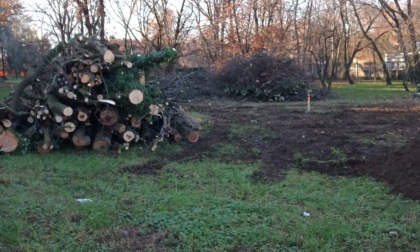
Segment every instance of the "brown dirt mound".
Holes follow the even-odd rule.
[[[420,141],[418,140],[412,144],[394,153],[390,153],[379,158],[368,162],[360,166],[360,169],[365,170],[367,173],[381,181],[388,183],[392,188],[392,192],[403,195],[411,199],[420,200],[420,158],[419,151]]]
[[[207,131],[201,133],[198,143],[185,145],[184,151],[169,157],[165,156],[166,161],[157,165],[152,162],[142,166],[126,168],[125,172],[140,174],[148,174],[148,169],[153,170],[152,174],[167,163],[175,161],[200,160],[210,158],[228,162],[261,162],[261,168],[253,174],[252,180],[263,182],[274,182],[282,180],[290,168],[295,168],[324,173],[334,176],[372,176],[389,184],[393,192],[412,199],[420,199],[420,185],[419,156],[416,148],[420,143],[420,130],[419,124],[420,105],[413,102],[394,104],[356,106],[352,105],[319,105],[315,103],[311,113],[305,113],[305,104],[288,105],[272,103],[237,103],[224,101],[218,104],[213,104],[202,102],[198,104],[186,104],[185,108],[208,116]],[[240,147],[243,153],[218,153],[221,144],[228,144]],[[255,131],[250,133],[249,128]]]

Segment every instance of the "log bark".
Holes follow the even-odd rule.
[[[192,129],[182,124],[177,123],[174,127],[181,135],[184,139],[188,140],[190,143],[194,143],[198,141],[199,137],[198,133]]]
[[[24,135],[25,136],[29,138],[32,138],[35,134],[39,133],[40,127],[40,125],[38,124],[32,124],[30,127],[25,130]]]
[[[52,144],[50,132],[48,123],[45,123],[43,126],[42,130],[43,134],[43,142],[37,145],[37,150],[39,154],[45,154],[49,153],[52,148],[53,150],[53,144]]]
[[[56,114],[67,117],[72,115],[73,114],[73,110],[72,107],[66,105],[59,102],[57,98],[52,94],[48,94],[47,97],[47,104],[50,110],[55,114]]]
[[[176,142],[180,142],[182,139],[182,137],[180,133],[175,129],[171,127],[167,127],[166,129],[166,133],[168,134],[170,138],[174,140]]]

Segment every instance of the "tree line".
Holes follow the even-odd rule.
[[[378,62],[387,84],[391,84],[391,77],[384,56],[389,53],[402,53],[406,67],[405,76],[406,89],[411,84],[420,84],[420,67],[418,51],[419,37],[417,29],[420,23],[420,4],[410,0],[403,1],[393,0],[216,0],[120,0],[116,1],[98,0],[46,0],[44,4],[35,4],[30,12],[16,0],[0,0],[1,12],[0,11],[1,40],[6,41],[8,66],[30,64],[30,60],[24,58],[29,52],[18,55],[24,51],[12,47],[24,44],[33,49],[32,54],[42,55],[51,43],[66,42],[75,34],[81,33],[87,36],[95,36],[102,40],[112,40],[119,44],[121,50],[136,51],[143,53],[160,50],[167,47],[175,48],[179,53],[178,65],[186,67],[203,67],[217,70],[234,57],[248,58],[257,53],[265,52],[278,57],[292,58],[305,69],[313,71],[324,89],[329,90],[334,79],[341,78],[345,79],[350,83],[354,83],[351,69],[357,58],[369,58]],[[36,33],[32,27],[29,19],[36,20],[39,26]],[[120,32],[116,36],[112,31],[116,23]]]

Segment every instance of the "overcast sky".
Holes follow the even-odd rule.
[[[109,20],[105,25],[106,29],[106,36],[124,37],[124,28],[118,23],[120,23],[119,19],[115,16],[114,12],[109,4],[105,3],[105,6]],[[42,15],[38,14],[33,11],[35,9],[35,5],[45,6],[45,8],[49,8],[46,0],[19,0],[25,8],[27,15],[31,16],[35,20],[42,20]],[[175,9],[180,7],[180,0],[169,0],[169,4],[170,8],[174,8]],[[46,32],[45,26],[43,30],[41,22],[35,22],[35,27],[38,31],[40,35]],[[129,11],[127,10],[127,16]]]

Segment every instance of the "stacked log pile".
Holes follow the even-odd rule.
[[[154,152],[159,142],[169,140],[178,142],[184,139],[192,143],[198,140],[198,131],[202,127],[186,113],[180,106],[165,99],[161,92],[155,85],[144,80],[144,74],[157,65],[172,61],[177,55],[173,49],[168,48],[158,52],[151,52],[144,55],[135,54],[127,55],[120,54],[113,46],[102,43],[94,38],[87,38],[78,34],[67,44],[60,44],[49,53],[41,64],[10,93],[0,105],[0,150],[4,152],[14,151],[18,144],[18,140],[13,132],[28,138],[39,153],[46,153],[65,143],[71,143],[76,149],[91,148],[96,151],[106,151],[112,148],[126,148],[135,143],[146,143]]]

